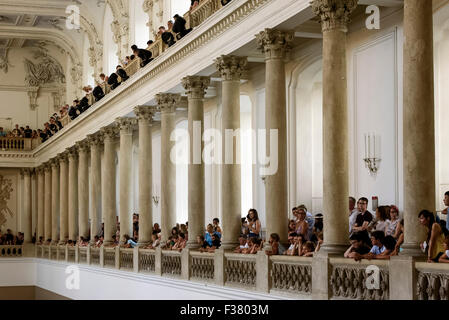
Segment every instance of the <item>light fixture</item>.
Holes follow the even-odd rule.
[[[374,133],[368,133],[364,135],[365,149],[365,158],[364,156],[365,167],[369,169],[370,174],[374,175],[378,173],[379,167],[379,162],[382,160],[377,156],[380,148],[380,139],[376,138],[376,134]]]

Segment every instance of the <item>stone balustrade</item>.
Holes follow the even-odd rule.
[[[203,253],[194,250],[186,249],[181,252],[167,250],[112,247],[75,247],[64,245],[36,245],[33,252],[35,257],[63,262],[83,264],[132,272],[218,285],[293,297],[307,298],[312,296],[313,258],[289,256],[268,256],[261,252],[255,255],[239,254],[218,250],[214,253]],[[329,261],[329,272],[328,287],[330,299],[373,300],[390,300],[390,273],[391,263],[387,260],[367,260],[357,261],[333,256]],[[417,300],[449,300],[449,266],[445,264],[431,264],[424,262],[415,262],[416,277],[415,286]],[[23,246],[0,246],[0,258],[31,256],[23,253]]]
[[[186,20],[188,28],[193,28],[198,26],[202,23],[209,17],[223,7],[220,0],[206,0],[200,2],[198,6],[184,15],[184,19]]]
[[[432,264],[421,262],[417,262],[415,266],[417,273],[417,300],[449,300],[449,273],[446,265],[442,264]]]
[[[23,246],[19,245],[0,245],[0,257],[18,257],[22,256],[23,252]]]
[[[342,258],[330,258],[331,270],[330,285],[329,289],[333,298],[341,298],[363,300],[389,300],[389,265],[388,261],[382,260],[376,260],[356,262],[354,260]],[[380,277],[375,277],[376,273]]]
[[[28,151],[32,150],[33,146],[33,140],[35,140],[36,139],[15,137],[11,138],[2,137],[1,139],[0,137],[0,149],[3,151]]]

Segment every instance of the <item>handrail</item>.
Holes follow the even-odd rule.
[[[0,137],[0,149],[3,151],[28,151],[32,150],[32,138],[12,137],[10,138],[6,137]]]

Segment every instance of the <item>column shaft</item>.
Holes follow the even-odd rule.
[[[154,113],[154,107],[145,107],[138,107],[134,110],[138,118],[139,130],[139,237],[138,242],[143,245],[149,243],[151,239],[152,228],[153,224],[152,219],[152,131],[152,121]]]
[[[217,61],[217,68],[220,72],[223,80],[222,85],[222,145],[224,152],[223,157],[221,185],[222,229],[223,227],[222,244],[223,249],[233,249],[238,244],[238,240],[241,230],[241,215],[242,211],[241,204],[241,162],[240,155],[241,151],[240,136],[240,79],[247,64],[247,59],[234,56],[222,56]],[[235,138],[234,133],[238,133]]]
[[[51,183],[52,185],[51,169],[49,165],[47,164],[45,168],[44,178],[45,188],[44,211],[44,216],[45,214],[44,221],[45,219],[44,232],[44,240],[46,241],[51,238],[52,234],[52,206],[51,208],[52,202],[52,193],[51,195],[52,190]]]
[[[78,235],[78,156],[77,152],[76,147],[69,148],[69,161],[68,196],[68,221],[69,239],[76,242]]]
[[[52,162],[52,220],[52,243],[57,244],[59,239],[59,226],[60,204],[60,177],[59,164],[59,160],[55,159]]]
[[[25,169],[24,172],[24,208],[23,213],[24,211],[24,216],[22,220],[22,229],[24,233],[24,243],[30,243],[32,239],[32,206],[31,208],[32,203],[32,199],[31,176],[31,169]]]
[[[95,242],[94,241],[94,237],[100,234],[101,230],[101,210],[102,206],[101,199],[101,144],[102,140],[99,134],[89,135],[89,141],[91,145],[91,165],[90,178],[91,180],[90,199],[91,225],[90,227],[91,231],[91,243]]]
[[[131,195],[132,187],[132,133],[134,122],[132,118],[119,118],[116,122],[120,130],[120,149],[119,154],[120,196],[119,218],[120,222],[120,242],[124,244],[124,235],[133,236],[132,219],[132,199]]]
[[[103,178],[103,198],[102,209],[104,221],[104,245],[112,244],[113,240],[112,236],[116,233],[116,178],[115,155],[115,145],[116,133],[115,128],[111,127],[101,128],[104,135],[104,155]]]
[[[403,254],[417,256],[422,255],[418,244],[425,239],[425,229],[420,225],[417,217],[419,212],[424,209],[435,211],[435,135],[434,112],[434,83],[433,60],[433,26],[432,3],[427,1],[413,0],[404,0],[404,102],[403,121],[404,135],[403,140],[404,148],[403,152],[404,170],[404,235]]]
[[[79,217],[78,221],[79,225],[79,236],[81,236],[85,239],[87,239],[89,235],[89,225],[88,221],[89,217],[89,190],[88,167],[88,146],[86,141],[77,143],[77,145],[79,152],[78,184],[78,199]]]
[[[176,121],[176,106],[181,100],[181,96],[178,94],[169,94],[165,93],[156,95],[156,99],[161,112],[161,232],[161,239],[164,244],[166,242],[171,234],[171,228],[176,225],[176,166],[171,157],[171,152],[176,142],[170,140],[170,136],[175,129]]]
[[[69,176],[68,168],[68,164],[67,153],[61,154],[59,159],[60,161],[60,192],[59,196],[60,206],[60,244],[66,243],[69,237],[68,228],[68,185],[68,174]]]
[[[37,230],[37,241],[39,241],[40,237],[45,237],[44,230],[44,219],[45,221],[44,215],[45,217],[44,210],[44,198],[45,194],[44,173],[43,168],[42,166],[38,168],[38,190],[37,194],[38,200],[38,209]]]
[[[204,163],[202,157],[202,151],[204,147],[204,143],[202,139],[204,130],[204,101],[205,91],[210,83],[210,78],[206,77],[201,77],[193,76],[187,77],[182,80],[184,88],[187,90],[188,100],[188,128],[190,141],[189,146],[190,150],[188,170],[188,227],[189,235],[187,245],[188,248],[197,248],[196,237],[205,233],[205,180]]]

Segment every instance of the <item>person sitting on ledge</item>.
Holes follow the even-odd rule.
[[[47,134],[40,129],[38,129],[38,134],[41,139],[41,141],[42,143],[46,141],[48,137],[47,138]]]
[[[242,253],[247,254],[256,254],[257,252],[258,251],[262,249],[262,241],[260,238],[250,237],[248,243],[249,248],[245,249],[242,250]]]
[[[350,241],[351,245],[344,254],[345,259],[346,258],[351,258],[355,259],[360,256],[364,255],[370,252],[371,248],[364,243],[364,239],[362,235],[358,233],[353,233],[350,237]]]
[[[137,243],[130,238],[129,235],[126,234],[122,237],[124,237],[125,244],[124,245],[125,248],[133,248],[137,246]]]
[[[443,245],[444,243],[444,252],[439,259],[438,262],[443,263],[449,263],[449,236],[446,236]]]
[[[443,245],[445,238],[443,231],[439,223],[436,222],[434,214],[431,212],[426,210],[422,210],[418,215],[419,221],[422,225],[426,227],[428,231],[427,234],[427,238],[425,242],[421,244],[421,248],[426,252],[427,256],[427,262],[438,262],[440,257],[444,254],[444,245]]]
[[[107,83],[111,86],[111,90],[115,90],[121,83],[118,80],[118,75],[116,73],[112,73],[109,77],[108,81]]]
[[[285,251],[285,249],[280,242],[280,238],[278,234],[276,233],[272,233],[270,236],[269,242],[271,246],[271,250],[267,251],[265,251],[267,255],[283,255]]]
[[[72,105],[69,110],[68,113],[69,116],[72,121],[77,118],[77,117],[80,113],[78,108],[79,100],[75,99],[77,100],[74,100]]]
[[[385,236],[383,231],[374,231],[371,235],[371,239],[372,247],[369,253],[362,255],[356,255],[355,260],[357,261],[363,259],[367,259],[369,260],[374,259],[379,255],[383,254],[387,249],[383,244]],[[387,252],[388,254],[395,249],[394,248],[395,242],[390,252]]]
[[[212,244],[207,250],[207,252],[212,253],[214,253],[216,249],[220,248],[221,244],[221,243],[220,239],[218,235],[214,233],[212,236]]]
[[[116,67],[116,71],[117,75],[119,75],[121,79],[121,82],[125,82],[125,81],[130,78],[129,77],[126,72],[122,67],[123,66],[119,65]]]
[[[185,234],[181,232],[180,232],[178,236],[178,238],[176,242],[171,249],[172,250],[176,250],[180,252],[185,248],[186,244]]]
[[[193,10],[195,8],[199,5],[199,0],[191,0],[191,5],[189,11]]]
[[[213,221],[213,225],[214,231],[220,234],[221,237],[222,231],[222,230],[220,226],[219,225],[219,220],[218,218],[214,218]]]
[[[80,236],[79,239],[79,247],[86,247],[88,246],[88,242],[87,239],[83,238],[85,237]]]
[[[173,25],[172,30],[176,35],[176,37],[179,41],[181,39],[190,32],[192,31],[192,28],[186,29],[186,20],[182,17],[177,14],[175,14],[173,18],[174,18],[175,21]]]
[[[165,30],[167,29],[163,26],[161,26],[160,28],[159,26],[159,31],[158,33],[161,37],[163,42],[170,47],[175,44],[175,42],[174,35],[170,32]]]
[[[67,245],[73,247],[74,246],[74,242],[73,241],[69,239],[67,242]]]
[[[97,86],[93,89],[93,93],[92,93],[94,97],[96,102],[102,99],[105,95],[103,90],[101,86],[97,84]]]
[[[198,237],[197,235],[197,243],[199,246],[199,251],[202,252],[207,252],[208,244],[205,240],[204,236],[203,235],[199,235]]]
[[[152,52],[148,50],[144,49],[140,49],[135,45],[134,44],[131,48],[134,54],[134,55],[138,56],[141,60],[140,67],[142,68],[146,66],[147,64],[153,60],[152,57]]]
[[[239,238],[239,245],[234,249],[234,253],[242,253],[242,251],[248,248],[249,248],[248,243],[248,238],[242,236],[240,237]]]
[[[293,232],[288,235],[288,241],[290,245],[288,249],[284,252],[284,255],[288,255],[293,256],[296,254],[297,250],[297,244],[296,240],[298,236],[296,232]]]
[[[313,257],[313,255],[315,251],[315,246],[313,242],[309,241],[308,241],[303,244],[300,243],[298,246],[298,254],[299,256],[308,257]]]

